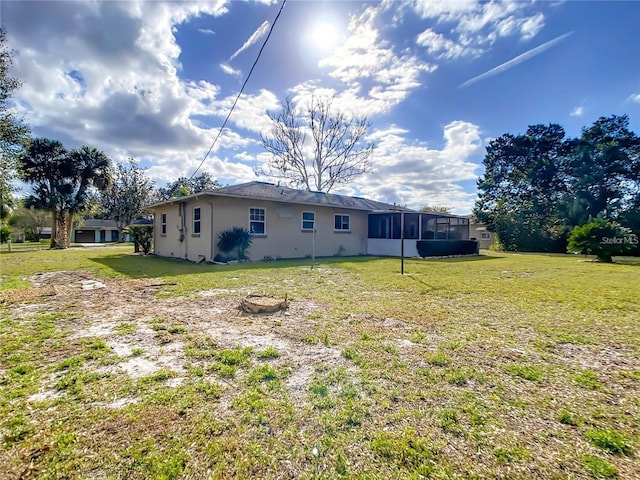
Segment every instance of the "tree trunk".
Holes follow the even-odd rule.
[[[69,248],[72,236],[73,226],[73,213],[69,213],[67,223],[68,221],[65,240],[66,241],[65,246],[65,248]]]
[[[58,229],[57,248],[64,249],[68,248],[67,229],[66,217],[63,211],[58,214]]]
[[[118,230],[118,241],[121,243],[126,242],[126,237],[127,233],[125,229],[127,225],[123,225],[118,222],[117,226]]]
[[[54,207],[51,213],[52,219],[51,234],[50,249],[54,249],[58,248],[57,227],[58,223],[57,212]]]

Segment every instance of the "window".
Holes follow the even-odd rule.
[[[349,215],[335,215],[334,218],[334,230],[339,231],[349,231],[350,229],[350,219]]]
[[[315,212],[302,212],[302,230],[312,231],[315,227]]]
[[[249,217],[250,230],[251,234],[256,235],[266,235],[266,216],[265,209],[259,208],[250,208]]]
[[[422,219],[421,240],[430,240],[435,239],[436,233],[436,216],[426,215],[422,214]]]
[[[161,233],[162,235],[166,235],[167,231],[167,215],[166,213],[162,213],[161,216]]]
[[[201,208],[199,207],[194,207],[193,210],[193,225],[192,234],[195,235],[200,235],[201,227]]]
[[[419,237],[420,214],[414,213],[404,213],[404,239],[418,239]]]
[[[486,240],[491,239],[491,237],[490,233],[481,233],[481,239]]]

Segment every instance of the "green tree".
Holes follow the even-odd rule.
[[[0,243],[8,243],[11,238],[12,234],[13,233],[11,228],[7,225],[2,225],[0,228]]]
[[[613,261],[612,257],[616,255],[622,255],[631,251],[637,246],[639,241],[637,236],[632,233],[630,229],[626,228],[615,222],[599,217],[586,224],[580,226],[576,226],[571,232],[569,236],[567,251],[587,255],[595,255],[599,261],[610,263]]]
[[[6,33],[4,28],[0,28],[0,226],[4,225],[10,217],[15,207],[15,201],[13,195],[15,188],[12,182],[16,177],[16,157],[22,151],[28,139],[29,128],[16,118],[11,108],[9,101],[14,91],[21,86],[19,79],[9,76],[9,70],[12,64],[12,53],[6,45]]]
[[[153,242],[153,225],[130,225],[126,227],[126,233],[130,234],[135,244],[139,246],[142,250],[144,255],[148,255],[150,253]]]
[[[63,173],[67,169],[64,165],[67,160],[67,151],[60,141],[44,138],[35,138],[29,144],[26,150],[19,158],[20,175],[24,181],[32,184],[32,193],[24,199],[26,208],[32,207],[50,212],[52,220],[51,225],[52,231],[50,248],[57,248],[59,244],[58,231],[58,218],[61,214],[61,204],[59,196],[59,187],[64,180]]]
[[[347,183],[362,174],[371,171],[370,159],[374,152],[376,144],[365,140],[371,124],[366,117],[352,117],[334,109],[331,98],[312,98],[303,110],[296,109],[290,97],[281,104],[280,112],[268,113],[271,125],[270,133],[261,135],[263,148],[271,155],[262,174],[281,179],[292,185],[315,191],[330,192],[335,185]]]
[[[170,199],[174,197],[187,195],[201,192],[214,190],[221,187],[217,180],[213,179],[209,173],[205,172],[191,178],[181,177],[174,181],[169,183],[164,187],[159,188],[157,191],[158,200],[162,201]]]
[[[143,215],[146,206],[153,202],[154,194],[153,182],[147,176],[144,168],[139,167],[134,159],[130,158],[127,162],[118,164],[113,171],[113,181],[110,187],[99,194],[99,203],[102,215],[106,218],[116,221],[119,235],[119,241],[124,241],[126,232],[124,228],[131,224],[133,220]]]
[[[28,208],[23,205],[20,205],[12,218],[12,225],[22,230],[25,234],[26,240],[39,241],[44,227],[51,227],[51,218],[49,213],[43,210],[32,207]]]
[[[592,126],[583,129],[580,137],[574,141],[574,152],[570,160],[570,169],[572,180],[572,196],[583,204],[585,213],[593,218],[601,214],[606,218],[615,219],[626,209],[640,191],[640,138],[633,132],[629,130],[629,120],[627,115],[619,116],[613,115],[609,117],[600,117]]]
[[[87,146],[83,146],[69,152],[63,165],[63,176],[64,180],[58,187],[60,203],[62,214],[58,218],[61,229],[61,243],[64,249],[69,246],[73,226],[74,216],[78,215],[89,207],[94,197],[94,193],[106,190],[112,184],[112,174],[111,161],[105,153],[95,148]]]
[[[111,182],[111,170],[110,159],[102,152],[94,148],[85,146],[68,152],[59,141],[42,138],[33,139],[25,153],[20,157],[20,166],[22,178],[32,184],[32,192],[25,201],[25,206],[43,209],[52,213],[52,237],[51,248],[67,248],[69,245],[74,216],[80,213],[90,205],[94,191],[107,189]]]
[[[635,235],[640,237],[640,190],[631,199],[628,203],[626,209],[621,212],[617,219],[620,223],[622,225],[630,229]],[[629,252],[630,255],[640,256],[640,244],[637,244],[634,249]]]
[[[566,154],[570,149],[564,130],[559,124],[529,126],[525,135],[506,134],[489,142],[484,162],[485,173],[478,181],[478,197],[473,213],[479,221],[487,225],[488,230],[496,232],[502,247],[510,250],[549,251],[564,251],[567,234],[562,217],[558,214],[557,205],[567,192]]]
[[[548,126],[530,126],[525,135],[504,135],[490,142],[484,161],[485,173],[478,181],[478,197],[474,210],[475,216],[497,235],[503,248],[515,250],[565,251],[568,234],[574,226],[581,225],[598,216],[619,222],[628,227],[638,228],[640,221],[640,138],[630,130],[628,116],[612,116],[599,118],[592,126],[583,129],[580,138],[565,140],[562,126],[552,124]]]

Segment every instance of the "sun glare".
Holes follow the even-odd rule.
[[[318,50],[325,51],[333,49],[338,42],[337,32],[333,24],[327,20],[323,20],[315,26],[312,32],[312,40],[314,45]]]

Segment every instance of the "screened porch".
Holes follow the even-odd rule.
[[[418,257],[418,252],[416,246],[416,240],[469,240],[469,218],[452,215],[422,212],[384,212],[380,213],[370,213],[368,217],[368,255],[401,256],[401,240],[404,235],[404,255],[408,257]]]

